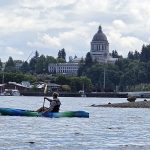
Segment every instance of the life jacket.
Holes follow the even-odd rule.
[[[59,112],[60,106],[61,105],[60,101],[56,100],[53,101],[55,101],[57,105],[55,106],[54,107],[52,111],[50,112]]]

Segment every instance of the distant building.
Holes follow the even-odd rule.
[[[79,67],[79,63],[57,63],[55,64],[51,63],[48,65],[48,69],[49,73],[53,74],[57,74],[72,75],[77,75],[77,74]]]
[[[77,57],[73,59],[72,62],[75,63],[80,63],[83,58],[77,58]]]
[[[61,85],[60,85],[53,83],[47,83],[47,92],[59,91],[61,89]],[[43,82],[37,82],[33,84],[35,85],[34,86],[37,88],[42,90],[43,92],[45,88],[45,83]]]
[[[23,63],[21,60],[14,60],[16,70],[17,69],[18,70],[22,67]]]
[[[80,63],[81,61],[82,60],[84,59],[82,58],[78,58],[76,55],[74,59],[72,56],[69,56],[69,62],[67,63]]]
[[[21,84],[22,85],[25,87],[29,87],[27,88],[31,87],[31,85],[29,81],[22,81]]]
[[[5,89],[15,89],[21,91],[26,91],[30,89],[30,87],[27,87],[21,84],[14,82],[9,82],[5,84],[1,84],[0,87],[0,91],[1,93],[4,92]]]
[[[109,53],[109,43],[105,34],[103,33],[102,28],[103,27],[99,26],[98,32],[95,34],[92,40],[91,44],[91,48],[90,53],[92,57],[92,60],[95,61],[95,60],[100,63],[105,63],[110,62],[108,63],[113,63],[117,60],[116,58],[112,58]]]

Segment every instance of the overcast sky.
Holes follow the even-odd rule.
[[[56,57],[59,49],[65,48],[67,55],[67,57],[76,55],[79,57],[85,57],[86,53],[90,50],[90,43],[94,35],[97,31],[100,24],[101,24],[103,31],[106,35],[110,44],[110,52],[113,50],[117,50],[119,54],[123,55],[125,57],[129,51],[134,51],[136,50],[140,52],[143,44],[148,44],[150,40],[150,0],[36,0],[0,0],[0,57],[2,61],[8,60],[8,57],[11,56],[15,59],[27,60],[30,53],[37,51],[41,54],[48,55]]]

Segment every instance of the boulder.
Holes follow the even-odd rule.
[[[131,96],[133,97],[129,97],[128,96],[127,101],[131,102],[135,102],[136,98],[137,97]]]

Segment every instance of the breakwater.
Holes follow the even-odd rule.
[[[135,102],[131,102],[117,103],[112,104],[110,103],[106,104],[96,105],[94,104],[90,106],[95,107],[110,107],[125,108],[150,108],[150,101],[139,101]]]

